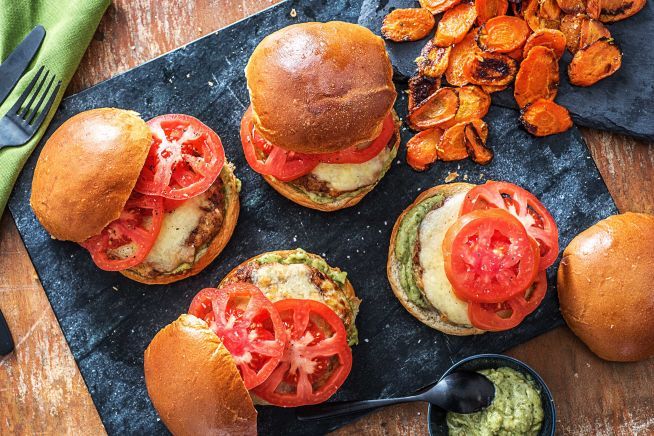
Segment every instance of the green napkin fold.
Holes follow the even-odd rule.
[[[0,149],[0,217],[3,212],[14,184],[27,159],[42,137],[63,96],[66,89],[84,54],[106,9],[110,5],[110,0],[0,0],[0,61],[6,59],[28,33],[38,24],[44,25],[47,33],[39,52],[25,74],[10,95],[0,107],[0,116],[4,115],[13,105],[33,77],[40,66],[44,65],[62,81],[62,85],[54,105],[40,130],[31,141],[21,147],[9,147]]]

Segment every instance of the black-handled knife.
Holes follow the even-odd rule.
[[[1,311],[0,312],[0,357],[8,354],[14,350],[14,343],[9,328],[5,319]]]
[[[38,51],[45,37],[46,32],[43,26],[39,25],[32,30],[12,53],[0,65],[0,103],[3,102],[18,82],[23,74]]]

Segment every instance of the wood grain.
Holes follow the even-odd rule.
[[[7,318],[17,343],[17,352],[0,361],[0,434],[102,434],[104,430],[12,220],[6,213],[0,224],[0,308]],[[539,371],[552,390],[557,403],[559,433],[567,435],[631,435],[654,434],[654,360],[631,364],[613,364],[599,360],[566,328],[559,328],[510,351],[512,355],[525,361]],[[70,95],[273,4],[279,0],[244,0],[240,2],[228,0],[114,0],[103,20],[68,90]],[[654,146],[630,138],[584,129],[584,135],[597,165],[621,211],[640,211],[654,213]],[[412,404],[388,408],[368,416],[337,432],[338,435],[359,434],[384,435],[422,435],[427,433],[425,404]]]

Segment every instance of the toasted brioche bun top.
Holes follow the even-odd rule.
[[[564,251],[558,272],[558,293],[562,314],[570,328],[595,354],[604,359],[614,361],[635,361],[654,356],[654,215],[635,213],[626,213],[612,216],[595,224],[575,237]]]
[[[80,113],[71,118],[55,131],[43,147],[34,172],[30,203],[38,219],[48,232],[56,239],[82,242],[92,236],[99,234],[106,225],[118,218],[134,187],[146,159],[151,143],[151,132],[147,125],[135,112],[110,108],[101,108]]]
[[[332,152],[373,140],[381,133],[382,122],[392,108],[396,95],[392,77],[392,68],[383,40],[368,29],[354,24],[334,21],[326,23],[302,23],[289,26],[271,34],[262,40],[251,56],[245,70],[253,111],[253,120],[256,128],[269,142],[288,150],[306,153]]]
[[[153,404],[163,422],[174,435],[256,435],[257,413],[240,375],[232,356],[214,332],[209,328],[205,322],[191,315],[184,314],[157,333],[144,353],[144,367],[146,387]]]

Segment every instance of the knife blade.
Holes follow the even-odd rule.
[[[0,104],[4,101],[18,82],[32,60],[38,51],[45,37],[46,33],[44,26],[38,25],[32,30],[0,66]]]

